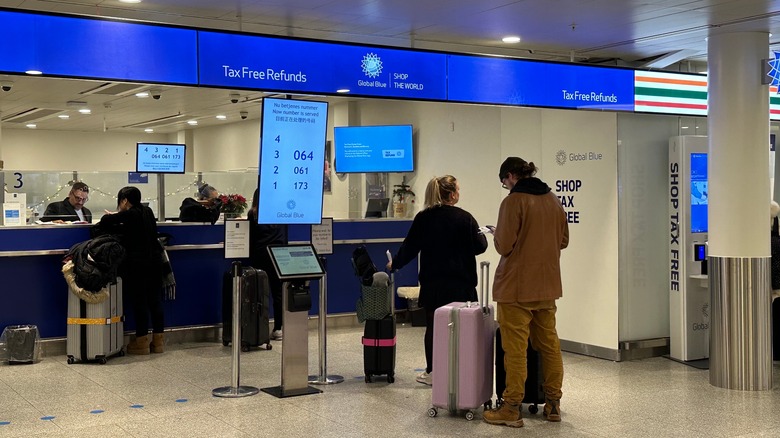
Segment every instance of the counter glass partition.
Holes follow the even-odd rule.
[[[131,174],[127,172],[31,171],[18,171],[8,170],[1,173],[5,187],[4,202],[13,202],[11,198],[15,194],[24,194],[26,198],[26,223],[33,224],[42,217],[47,205],[52,202],[61,201],[67,199],[72,181],[83,181],[90,187],[89,199],[85,206],[92,212],[94,223],[103,216],[105,210],[116,211],[116,195],[122,187],[130,185],[138,187],[142,194],[142,202],[146,202],[160,220],[178,220],[179,208],[186,197],[197,197],[197,188],[204,183],[214,186],[220,194],[240,194],[246,198],[249,206],[257,183],[257,170],[251,170],[232,172],[205,172],[161,175],[155,174]],[[161,201],[160,191],[164,192]]]

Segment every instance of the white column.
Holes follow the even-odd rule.
[[[770,334],[770,236],[769,209],[770,195],[769,172],[769,87],[762,84],[762,65],[769,56],[768,32],[738,32],[710,36],[708,40],[709,83],[708,87],[709,169],[709,244],[711,308],[710,383],[720,387],[745,390],[771,390],[772,366]]]

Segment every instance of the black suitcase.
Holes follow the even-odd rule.
[[[365,380],[368,384],[372,382],[372,376],[386,375],[387,383],[394,383],[394,374],[396,351],[396,331],[395,318],[390,315],[380,320],[366,320],[362,341],[364,348],[364,366]]]
[[[543,378],[541,358],[537,351],[532,348],[529,341],[527,352],[527,377],[525,383],[524,398],[522,403],[530,404],[529,411],[533,414],[538,413],[538,404],[544,404],[545,400],[545,396],[543,388]],[[496,380],[495,382],[497,398],[497,407],[503,402],[503,393],[506,387],[506,372],[504,366],[504,353],[500,329],[496,329],[495,375]]]
[[[252,267],[242,267],[240,282],[240,293],[241,351],[248,351],[253,347],[258,347],[264,344],[266,350],[271,350],[269,323],[269,284],[266,272]],[[233,279],[232,272],[227,272],[223,277],[222,310],[223,321],[222,340],[224,346],[228,346],[232,340],[232,317]]]

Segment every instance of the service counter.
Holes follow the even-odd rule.
[[[89,239],[89,225],[34,225],[14,227],[0,227],[0,328],[14,324],[36,324],[43,338],[60,338],[66,335],[67,301],[68,290],[60,269],[62,258],[73,244]],[[176,299],[164,302],[166,327],[208,326],[222,323],[222,280],[233,259],[224,259],[224,224],[202,224],[166,222],[158,224],[158,231],[172,236],[167,248],[176,280]],[[351,264],[352,250],[362,244],[366,245],[377,267],[382,270],[386,262],[385,250],[396,252],[411,225],[411,219],[334,219],[333,230],[333,255],[325,255],[327,266],[328,314],[350,313],[355,311],[355,304],[360,292],[360,286]],[[396,274],[396,286],[417,285],[417,271],[413,263]],[[289,242],[308,242],[311,237],[311,226],[295,225],[289,228]],[[126,332],[134,329],[130,300],[125,296]],[[311,314],[317,315],[319,282],[311,283],[313,302]],[[396,308],[405,308],[406,303],[396,297]]]

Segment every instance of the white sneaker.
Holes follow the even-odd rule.
[[[429,373],[424,371],[424,372],[418,375],[416,379],[417,382],[430,386],[432,386],[432,373]]]
[[[271,339],[274,340],[283,340],[283,333],[281,329],[280,330],[276,330],[272,331],[271,335]]]

